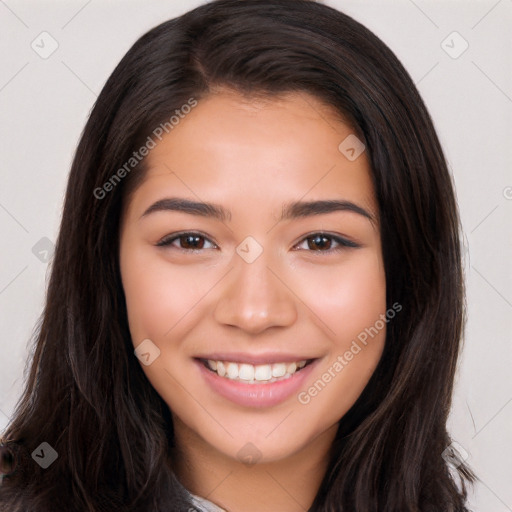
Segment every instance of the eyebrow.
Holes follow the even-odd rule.
[[[373,224],[376,220],[372,214],[362,207],[348,200],[336,200],[301,201],[297,201],[288,203],[283,206],[282,213],[280,221],[317,215],[326,214],[339,211],[349,211],[360,215],[368,219]],[[157,201],[147,208],[140,218],[142,218],[154,212],[169,211],[174,211],[204,217],[211,217],[219,220],[223,222],[231,220],[231,212],[219,205],[212,203],[200,202],[182,198],[165,198]]]

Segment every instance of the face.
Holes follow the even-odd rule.
[[[384,347],[386,318],[385,281],[377,208],[366,153],[358,154],[352,138],[338,146],[354,132],[327,107],[308,94],[291,93],[279,99],[249,100],[225,90],[203,99],[147,156],[148,172],[126,206],[121,225],[120,264],[132,339],[147,378],[169,406],[180,439],[198,439],[213,451],[234,460],[278,461],[304,450],[319,436],[335,427],[361,393],[375,369]]]

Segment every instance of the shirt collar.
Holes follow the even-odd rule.
[[[212,502],[204,498],[198,496],[187,491],[189,495],[194,506],[198,508],[200,512],[227,512],[226,510],[221,508]]]

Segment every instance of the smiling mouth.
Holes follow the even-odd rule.
[[[198,359],[209,371],[223,378],[249,384],[260,384],[271,383],[288,379],[313,362],[315,359],[302,360],[288,363],[284,362],[269,364],[254,365],[246,363],[239,363],[228,361],[219,361],[208,359]]]

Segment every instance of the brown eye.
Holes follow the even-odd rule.
[[[178,238],[181,244],[181,248],[188,249],[202,249],[204,245],[204,237],[196,235],[183,235]]]
[[[299,245],[295,246],[298,247],[306,242],[307,244],[307,250],[314,252],[324,252],[328,253],[343,250],[349,248],[356,248],[360,246],[356,243],[338,236],[324,233],[315,233],[305,238]]]
[[[332,244],[332,240],[330,237],[323,235],[316,235],[316,236],[308,238],[308,245],[309,249],[314,250],[318,249],[322,250],[326,249],[329,250]]]
[[[204,236],[199,233],[182,233],[177,235],[173,235],[166,237],[156,244],[158,247],[170,247],[180,249],[184,251],[196,251],[204,249],[206,244],[209,243],[214,247],[206,247],[207,248],[216,248],[216,246]]]

